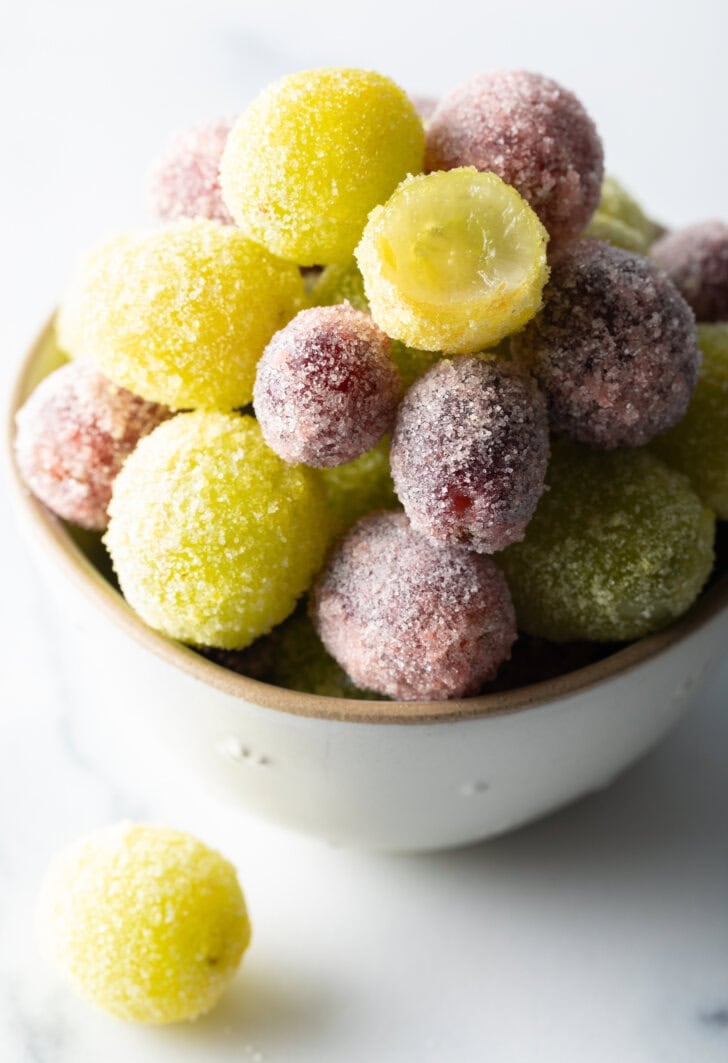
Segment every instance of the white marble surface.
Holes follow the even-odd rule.
[[[50,604],[16,534],[3,496],[0,513],[3,570],[0,723],[0,1059],[5,1063],[171,1062],[408,1063],[556,1061],[560,1063],[717,1063],[728,1058],[728,669],[718,676],[690,716],[654,754],[605,792],[516,835],[466,851],[404,859],[335,849],[254,820],[217,803],[129,737],[120,743],[104,714],[103,689],[90,704],[63,655],[64,617]],[[416,91],[436,93],[482,67],[522,65],[542,69],[577,89],[596,116],[607,143],[610,166],[673,224],[712,214],[726,214],[727,145],[710,130],[724,129],[728,79],[725,5],[715,2],[588,5],[571,2],[494,5],[420,1],[413,13],[390,4],[182,3],[26,3],[5,8],[0,45],[3,164],[0,177],[2,387],[37,324],[57,298],[76,255],[105,234],[144,218],[141,174],[163,135],[171,128],[238,108],[271,77],[304,66],[333,62],[379,67]],[[216,1013],[192,1027],[153,1031],[123,1026],[76,1001],[38,957],[31,928],[35,891],[49,857],[60,845],[97,824],[124,817],[162,821],[196,832],[231,856],[240,869],[255,924],[254,944],[230,994]]]

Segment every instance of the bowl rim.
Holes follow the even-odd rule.
[[[721,576],[678,621],[658,632],[631,643],[600,660],[561,675],[521,687],[468,698],[428,702],[374,701],[333,697],[299,692],[276,686],[242,675],[211,661],[189,647],[154,631],[134,612],[121,595],[92,564],[58,518],[31,494],[21,478],[15,456],[15,414],[31,392],[31,381],[39,359],[53,338],[55,313],[48,318],[21,361],[11,387],[7,416],[6,453],[12,495],[19,511],[36,540],[75,587],[119,629],[151,653],[205,685],[246,702],[288,714],[322,720],[368,724],[416,725],[500,717],[524,711],[535,711],[563,698],[585,693],[608,680],[615,679],[667,652],[673,645],[699,631],[728,605],[728,574]]]

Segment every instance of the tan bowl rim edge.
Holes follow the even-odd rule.
[[[57,519],[30,493],[21,479],[14,455],[15,414],[29,393],[29,380],[36,360],[53,327],[54,315],[50,316],[21,362],[11,391],[8,411],[6,454],[15,501],[29,527],[61,571],[115,625],[150,652],[204,684],[249,703],[298,716],[343,722],[385,724],[429,724],[502,715],[540,708],[562,698],[582,694],[606,680],[613,679],[668,651],[674,644],[700,630],[728,605],[728,575],[723,575],[682,618],[665,629],[630,644],[596,662],[554,678],[502,692],[443,702],[385,702],[337,698],[294,691],[254,680],[212,662],[190,648],[172,640],[148,627],[90,562]]]

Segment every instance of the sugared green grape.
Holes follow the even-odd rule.
[[[362,516],[379,509],[393,509],[399,507],[392,480],[389,461],[390,438],[386,435],[377,445],[353,461],[331,468],[322,470],[321,474],[325,487],[334,536],[342,534]]]
[[[258,423],[251,417],[200,411],[176,416],[146,437],[126,462],[114,485],[106,542],[125,597],[147,623],[164,634],[195,645],[237,649],[245,647],[287,617],[321,564],[329,535],[324,491],[316,471],[285,463],[264,444]]]
[[[234,868],[227,860],[195,838],[167,828],[122,823],[87,836],[61,854],[49,872],[41,896],[39,915],[40,943],[84,999],[118,1018],[152,1025],[191,1020],[211,1010],[232,978],[250,939],[250,924]]]
[[[147,399],[177,409],[189,408],[228,409],[246,405],[252,398],[257,361],[269,339],[303,306],[303,284],[298,268],[275,258],[232,226],[202,220],[177,222],[149,232],[116,237],[88,258],[77,275],[60,312],[59,331],[61,345],[75,357],[90,357],[110,380]]]
[[[325,306],[335,305],[347,301],[356,309],[369,312],[369,303],[364,290],[364,282],[355,260],[353,258],[345,263],[338,263],[327,266],[318,277],[311,292],[311,300],[314,305]]]
[[[583,236],[594,239],[604,240],[614,246],[640,254],[647,255],[649,248],[649,244],[641,233],[623,221],[601,212],[597,211],[593,216],[583,233]]]
[[[607,175],[603,178],[600,201],[595,214],[582,234],[592,238],[605,240],[614,245],[641,254],[647,254],[651,245],[663,231],[662,227],[647,216],[639,204],[613,176]]]
[[[365,691],[355,685],[346,673],[328,653],[321,642],[311,621],[304,610],[299,610],[268,637],[271,643],[271,667],[264,677],[265,681],[293,690],[331,697],[382,700],[381,695]]]
[[[243,232],[276,254],[305,266],[344,261],[352,254],[371,208],[384,201],[407,174],[421,172],[424,154],[424,134],[422,123],[407,95],[387,77],[365,70],[332,67],[305,71],[287,76],[267,88],[238,119],[229,136],[221,165],[221,181],[225,203]]]
[[[634,639],[668,625],[691,605],[709,574],[713,559],[714,519],[691,488],[687,479],[644,450],[619,450],[605,454],[562,441],[555,445],[547,476],[548,486],[526,531],[525,539],[497,556],[507,576],[515,604],[519,626],[525,633],[559,642],[576,640],[617,641]]]
[[[642,234],[649,246],[664,230],[662,226],[647,215],[639,204],[614,176],[606,175],[602,183],[601,196],[598,211],[622,222]]]
[[[405,179],[386,204],[373,210],[356,253],[373,316],[387,334],[419,349],[457,353],[475,352],[496,345],[499,340],[522,327],[540,308],[542,291],[547,279],[546,251],[547,233],[535,213],[515,190],[493,174],[468,167]]]
[[[698,337],[703,359],[698,382],[686,414],[677,425],[653,441],[652,449],[670,465],[687,475],[699,497],[722,519],[728,519],[728,323],[698,325]]]

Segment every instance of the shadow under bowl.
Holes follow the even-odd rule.
[[[122,714],[144,743],[154,738],[185,761],[188,771],[231,800],[274,820],[335,842],[389,850],[426,850],[465,844],[504,833],[605,785],[653,746],[683,714],[724,655],[728,625],[728,575],[717,577],[688,613],[669,628],[631,644],[594,663],[544,681],[468,699],[424,703],[348,700],[294,692],[240,675],[153,631],[132,611],[110,581],[108,561],[96,538],[71,529],[47,511],[25,488],[14,461],[14,415],[40,380],[60,363],[51,321],[45,326],[19,369],[10,402],[7,450],[14,505],[36,559],[72,627],[73,665],[108,713]]]

